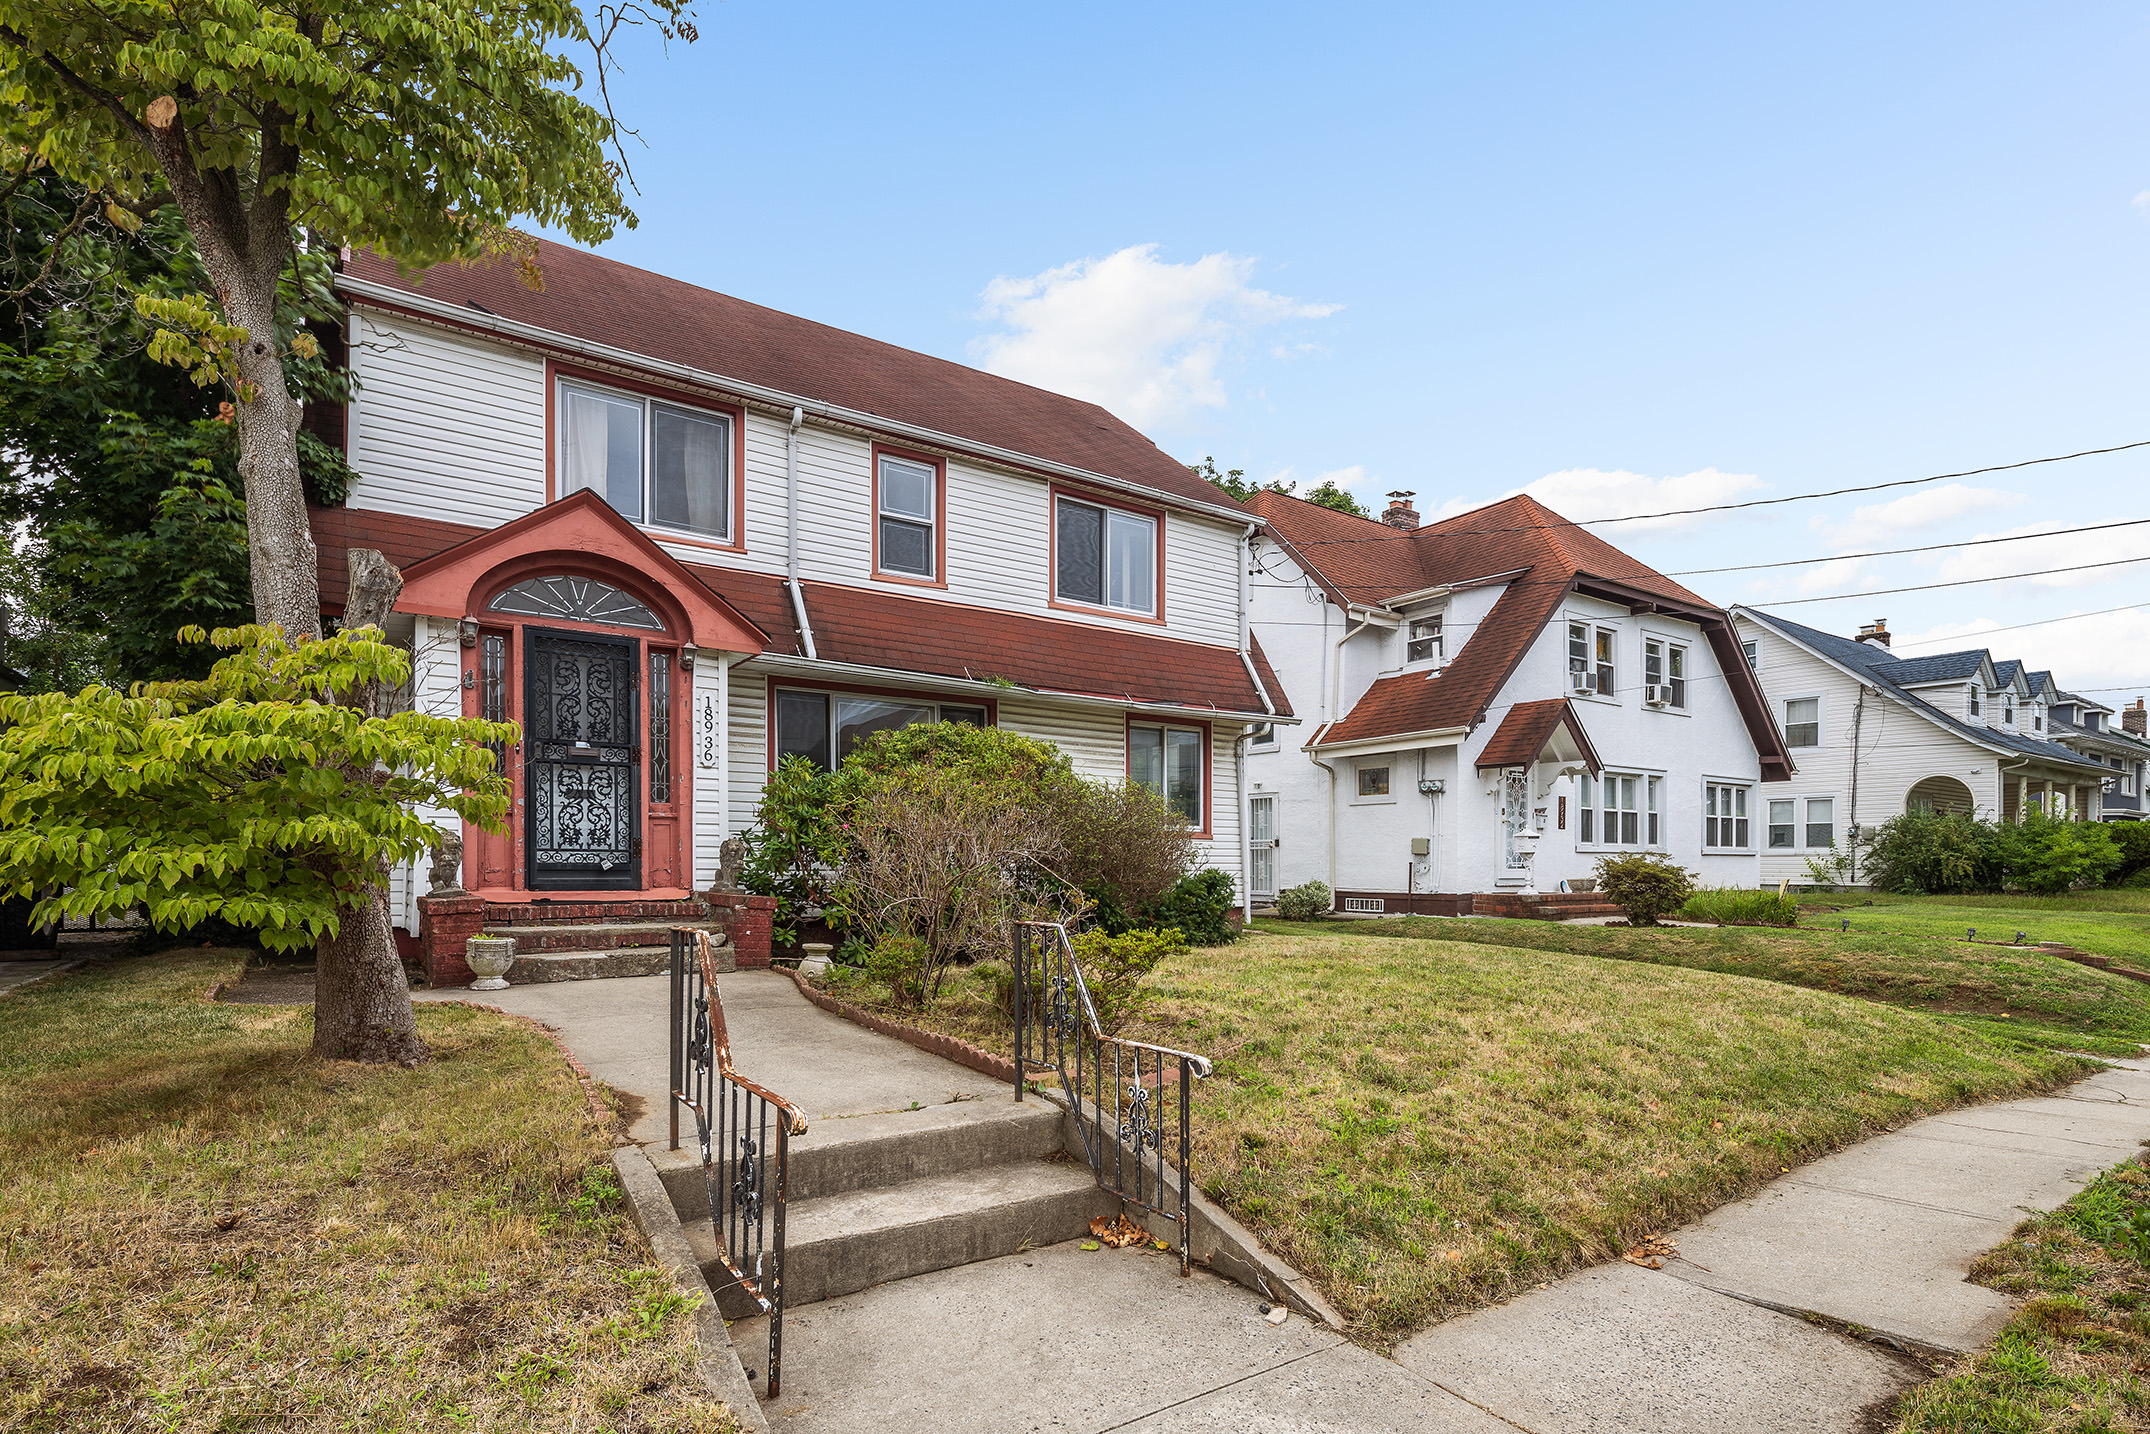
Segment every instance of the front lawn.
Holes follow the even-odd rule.
[[[2058,1210],[2026,1220],[2008,1242],[1980,1259],[1971,1276],[1979,1282],[2026,1301],[1993,1346],[1957,1361],[1943,1376],[1910,1392],[1897,1406],[1896,1434],[1956,1434],[1960,1431],[2018,1431],[2022,1434],[2104,1434],[2143,1427],[2150,1418],[2150,1395],[2141,1378],[2150,1349],[2150,1174],[2132,1160],[2109,1170]]]
[[[1490,945],[1374,938],[1340,923],[1176,955],[1149,977],[1157,1002],[1129,1034],[1213,1056],[1217,1075],[1196,1088],[1197,1180],[1273,1249],[1313,1276],[1369,1343],[1386,1344],[1443,1317],[1616,1254],[1643,1236],[1697,1216],[1798,1164],[1878,1129],[1942,1107],[2048,1087],[2088,1068],[2077,1059],[1967,1032],[1922,1013],[1705,971]],[[994,967],[959,975],[931,1023],[1001,1049],[1008,1035],[990,995]]]
[[[2012,940],[2017,929],[2150,967],[2150,952],[2137,959],[2129,943],[2142,939],[2150,917],[2051,916],[2035,927],[2025,924],[2034,912],[1937,908],[1890,897],[1896,905],[1854,906],[1831,913],[1810,912],[1803,918],[1826,928],[1680,927],[1636,929],[1534,921],[1411,917],[1337,923],[1334,929],[1370,936],[1448,940],[1670,965],[1752,977],[1945,1014],[1966,1027],[2063,1049],[2132,1057],[2150,1038],[2150,987],[2028,947],[1972,944],[1962,939],[1968,926]],[[1266,921],[1255,924],[1262,930],[1300,933],[1310,928]]]
[[[712,1434],[738,1427],[698,1380],[691,1318],[627,1220],[607,1156],[609,1141],[556,1047],[526,1025],[459,1006],[421,1006],[418,1027],[435,1056],[416,1070],[321,1063],[308,1057],[311,1008],[207,1003],[206,987],[237,978],[244,958],[234,951],[190,950],[103,965],[0,1000],[0,1425],[10,1430],[641,1430]]]

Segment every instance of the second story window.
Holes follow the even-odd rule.
[[[1968,715],[1975,717],[1982,715],[1981,690],[1975,685],[1968,689]]]
[[[1686,647],[1654,638],[1644,641],[1644,681],[1646,688],[1646,699],[1675,708],[1684,708],[1686,704]]]
[[[940,475],[936,465],[884,453],[878,457],[876,489],[877,519],[876,570],[881,573],[930,580],[937,579]]]
[[[1407,653],[1407,661],[1413,662],[1428,661],[1439,662],[1443,660],[1442,616],[1436,615],[1412,619],[1409,627]]]
[[[1752,640],[1741,643],[1744,658],[1751,671],[1758,671],[1759,667],[1758,641]]]
[[[1786,701],[1784,709],[1784,734],[1787,747],[1819,747],[1819,699],[1810,697]]]
[[[1060,496],[1055,502],[1054,595],[1060,601],[1116,610],[1147,617],[1156,616],[1158,576],[1158,526],[1155,518]]]
[[[562,434],[558,489],[562,497],[584,488],[596,490],[616,512],[634,522],[695,533],[729,542],[732,537],[732,416],[564,381],[559,387]]]
[[[1608,628],[1597,628],[1585,622],[1569,622],[1567,648],[1572,693],[1610,697],[1615,693],[1614,647],[1615,632]]]

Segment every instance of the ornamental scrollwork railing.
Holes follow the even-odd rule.
[[[1015,957],[1016,1099],[1021,1101],[1033,1073],[1054,1072],[1074,1118],[1099,1187],[1177,1224],[1182,1275],[1190,1272],[1191,1082],[1211,1075],[1211,1062],[1200,1055],[1104,1034],[1065,927],[1054,923],[1016,922],[1013,935]]]
[[[670,1037],[671,1149],[680,1149],[681,1110],[690,1111],[702,1164],[718,1257],[737,1285],[770,1318],[766,1398],[779,1397],[781,1381],[788,1143],[808,1130],[804,1114],[789,1101],[738,1075],[731,1066],[728,1035],[708,932],[676,927],[671,934]]]

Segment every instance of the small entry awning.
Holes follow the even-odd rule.
[[[1529,766],[1542,760],[1583,765],[1594,777],[1601,769],[1601,763],[1570,701],[1566,697],[1514,704],[1476,760],[1477,769]]]

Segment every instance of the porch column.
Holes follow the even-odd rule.
[[[2027,818],[2028,778],[2019,774],[2017,781],[2016,821],[2019,825]]]

